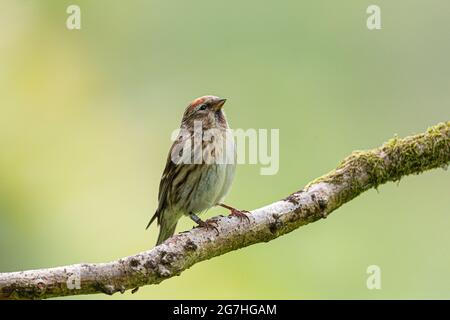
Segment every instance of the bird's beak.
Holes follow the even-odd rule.
[[[225,103],[227,99],[221,99],[223,98],[219,99],[218,99],[215,104],[215,108],[216,110],[220,110],[223,106]]]

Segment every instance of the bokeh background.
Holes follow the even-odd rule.
[[[450,3],[444,0],[418,1],[269,1],[105,1],[26,1],[2,0],[0,4],[0,272],[78,263],[108,261],[152,248],[158,231],[154,225],[148,232],[143,229],[157,206],[157,189],[169,146],[171,132],[178,127],[185,105],[198,95],[213,94],[229,98],[226,109],[233,128],[280,128],[280,170],[276,176],[260,176],[258,165],[240,165],[227,203],[246,210],[260,207],[290,194],[329,170],[353,150],[374,148],[389,138],[423,132],[428,126],[450,119]],[[450,177],[448,171],[438,170],[402,179],[398,186],[392,183],[367,192],[322,221],[307,226],[274,241],[249,247],[199,264],[160,285],[144,287],[137,294],[117,294],[107,299],[234,298],[315,299],[450,298]],[[369,31],[366,27],[366,7],[372,3],[381,6],[382,31]],[[66,27],[66,9],[71,3],[81,6],[82,30],[70,32]],[[366,289],[366,268],[374,263],[382,270],[382,290]],[[183,218],[177,230],[191,229],[193,223]],[[215,208],[207,216],[225,213]],[[100,295],[80,298],[106,298]]]

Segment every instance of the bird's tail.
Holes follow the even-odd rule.
[[[177,220],[170,219],[173,215],[167,212],[165,213],[158,210],[156,212],[151,219],[146,228],[147,230],[153,221],[157,219],[158,224],[160,227],[160,229],[157,241],[156,246],[160,244],[173,235],[175,231],[177,223]]]
[[[170,225],[164,220],[163,220],[160,226],[160,229],[157,241],[156,246],[160,244],[173,235],[175,231],[177,223],[171,224]]]

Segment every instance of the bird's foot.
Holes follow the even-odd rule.
[[[193,221],[196,222],[199,227],[202,227],[208,229],[213,229],[216,231],[217,235],[219,235],[219,231],[217,227],[217,222],[213,220],[209,219],[205,221],[201,220],[199,217],[194,214],[191,214],[190,216]]]
[[[248,215],[250,212],[246,210],[239,210],[224,204],[219,204],[219,206],[221,206],[231,211],[229,216],[233,216],[238,217],[241,221],[245,219],[248,222],[250,222],[250,219]]]
[[[233,216],[238,217],[241,221],[243,220],[247,220],[245,221],[250,222],[250,219],[248,215],[250,212],[246,210],[242,210],[232,209],[230,215],[228,216]]]
[[[210,229],[214,229],[216,231],[217,235],[219,235],[219,231],[217,227],[217,223],[218,222],[207,219],[209,220],[203,221],[202,220],[199,224],[200,227],[203,227],[209,230]]]

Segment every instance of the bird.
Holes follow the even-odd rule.
[[[160,227],[156,245],[159,245],[174,234],[179,219],[184,216],[190,217],[199,227],[212,228],[219,232],[214,222],[209,220],[203,221],[198,215],[215,206],[220,206],[230,211],[230,216],[236,216],[241,219],[249,220],[247,210],[239,210],[223,203],[225,198],[229,191],[235,174],[236,160],[236,150],[233,138],[223,109],[226,99],[211,95],[206,95],[193,100],[185,109],[182,119],[179,132],[170,149],[160,183],[158,197],[158,207],[147,225],[146,230],[156,220],[159,227]]]

